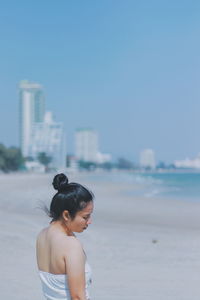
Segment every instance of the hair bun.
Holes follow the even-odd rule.
[[[58,192],[60,192],[66,190],[66,189],[68,185],[68,179],[66,175],[62,173],[61,173],[59,174],[58,174],[54,177],[52,185],[53,185],[54,189],[58,190]]]

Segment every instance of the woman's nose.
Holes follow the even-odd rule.
[[[91,224],[92,222],[92,221],[91,217],[90,217],[87,222],[87,224]]]

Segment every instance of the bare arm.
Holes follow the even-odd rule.
[[[85,258],[82,247],[80,243],[76,238],[72,237],[69,244],[68,245],[66,255],[64,258],[65,260],[66,270],[69,289],[72,300],[88,300],[86,299],[85,288]]]

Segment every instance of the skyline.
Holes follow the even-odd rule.
[[[22,5],[12,4],[12,9],[8,3],[1,4],[0,17],[0,34],[5,40],[0,50],[1,62],[0,74],[1,78],[0,99],[1,106],[0,115],[0,141],[7,146],[18,145],[18,83],[24,79],[40,83],[44,88],[47,110],[53,111],[56,119],[64,123],[67,134],[67,153],[74,153],[74,142],[73,137],[77,127],[91,127],[99,132],[101,151],[112,154],[114,158],[121,156],[138,162],[140,150],[151,147],[155,152],[157,161],[163,160],[169,162],[187,157],[194,158],[200,151],[199,129],[200,125],[200,93],[199,86],[200,70],[199,43],[200,21],[200,4],[195,1],[169,1],[163,4],[157,1],[138,3],[134,1],[107,1],[95,2],[90,1],[71,3],[60,1],[59,7],[55,2],[50,3],[45,0],[41,3],[36,0],[34,4],[20,1]],[[36,4],[40,4],[39,11]]]

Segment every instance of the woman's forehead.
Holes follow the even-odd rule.
[[[90,201],[86,206],[86,207],[81,210],[80,213],[84,213],[85,214],[86,213],[91,214],[93,211],[93,206],[94,208],[93,201]]]

